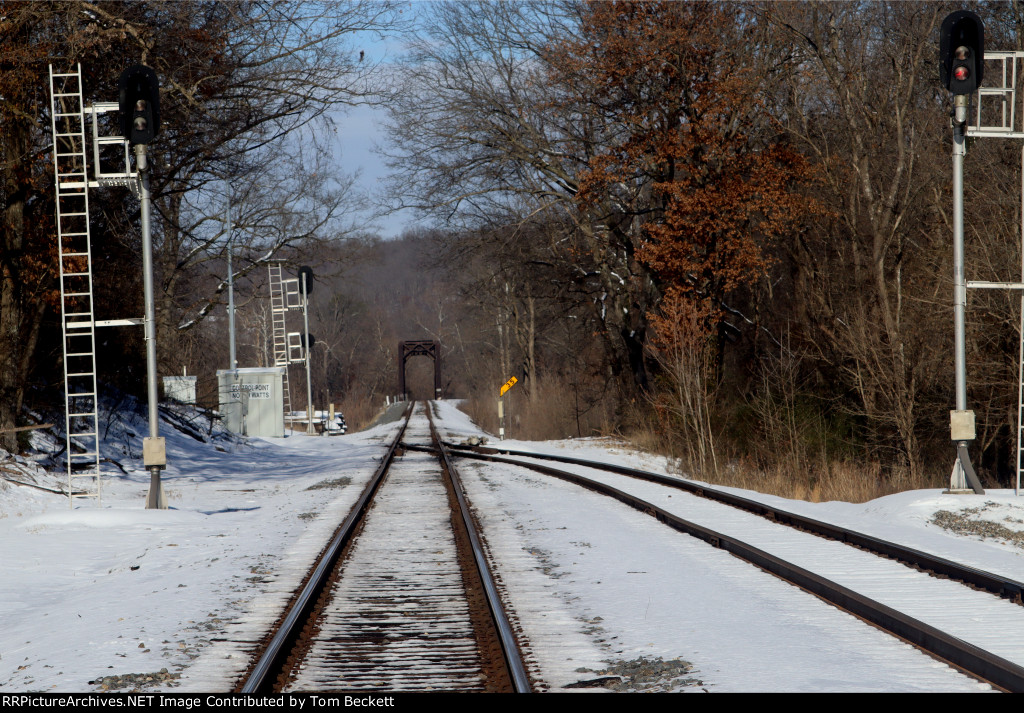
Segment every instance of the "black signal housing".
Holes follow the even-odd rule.
[[[956,95],[971,94],[982,85],[984,69],[984,30],[982,21],[976,13],[966,10],[961,10],[952,13],[944,19],[940,32],[940,76],[943,86]]]
[[[148,144],[158,135],[160,126],[159,101],[159,83],[155,70],[144,65],[133,65],[122,73],[119,80],[119,102],[121,133],[131,144]]]

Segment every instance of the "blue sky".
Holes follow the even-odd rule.
[[[350,109],[346,114],[335,117],[338,133],[337,143],[340,150],[341,167],[345,173],[360,172],[359,185],[361,189],[372,195],[383,190],[383,181],[389,172],[380,156],[373,149],[385,139],[382,127],[385,117],[384,109],[365,106]],[[404,211],[401,213],[377,219],[381,236],[386,238],[398,236],[412,221],[412,217]]]
[[[340,151],[341,167],[345,173],[360,172],[359,186],[371,196],[385,189],[383,183],[389,171],[382,157],[374,152],[375,148],[387,140],[383,129],[386,119],[386,110],[381,107],[358,106],[334,117],[338,131],[337,145]],[[365,52],[366,62],[395,62],[404,52],[404,41],[398,36],[386,37],[382,39],[370,33],[359,33],[352,44]],[[375,220],[380,234],[384,238],[396,237],[416,223],[409,210]],[[416,0],[403,10],[405,20],[412,20],[415,14],[426,10],[430,4],[428,0]]]

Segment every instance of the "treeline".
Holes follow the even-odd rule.
[[[863,498],[896,488],[945,484],[953,462],[948,415],[953,403],[952,227],[950,98],[938,81],[938,30],[954,3],[855,2],[441,2],[394,8],[387,4],[266,2],[0,2],[0,221],[0,430],[15,422],[27,397],[34,405],[59,389],[60,351],[46,65],[84,67],[87,102],[109,99],[122,68],[143,61],[161,76],[164,122],[154,176],[161,374],[199,373],[208,385],[226,362],[225,206],[232,201],[240,366],[266,365],[271,350],[265,263],[311,264],[318,275],[312,307],[314,403],[341,402],[354,424],[395,391],[398,341],[431,337],[442,342],[446,394],[462,397],[482,424],[496,430],[496,390],[512,375],[519,379],[507,403],[511,436],[545,438],[617,433],[673,455],[688,473],[811,497],[854,497],[837,484],[855,484]],[[986,485],[1010,483],[1015,465],[1020,300],[1004,291],[972,291],[968,306],[968,401],[979,417],[973,460]],[[414,208],[436,227],[382,242],[350,223],[351,209],[363,200],[319,137],[334,108],[367,100],[388,109],[388,208]],[[1012,141],[972,141],[966,163],[968,278],[1015,281],[1020,257],[1019,149]],[[105,188],[93,221],[101,319],[141,314],[137,203],[128,191]],[[141,336],[130,330],[104,337],[102,359],[112,384],[131,390],[142,380]],[[1017,3],[979,5],[989,49],[1020,49],[1024,14]],[[364,33],[403,30],[409,47],[400,67],[373,67],[359,50]],[[411,363],[413,392],[423,396],[430,368]]]
[[[269,260],[292,260],[301,265],[320,246],[362,233],[349,214],[362,199],[349,176],[338,169],[329,140],[337,110],[374,98],[376,68],[363,59],[354,38],[393,28],[400,14],[385,2],[297,3],[269,0],[249,2],[92,2],[81,0],[28,2],[0,1],[0,448],[17,448],[12,428],[20,423],[25,405],[37,409],[58,404],[63,384],[48,65],[56,72],[82,71],[83,106],[117,100],[119,74],[134,63],[150,65],[160,78],[161,133],[150,149],[157,334],[161,373],[180,374],[182,361],[203,367],[210,340],[205,319],[227,299],[225,265],[229,203],[234,276],[241,288],[264,277]],[[91,190],[91,225],[96,319],[119,319],[143,314],[138,200],[125,188]],[[144,378],[141,329],[100,329],[96,339],[101,381],[137,393]]]
[[[952,3],[467,3],[434,4],[409,56],[390,104],[394,201],[436,216],[451,232],[444,261],[457,267],[467,294],[491,315],[492,367],[482,388],[487,400],[508,375],[526,376],[520,393],[537,413],[554,414],[553,395],[570,402],[581,434],[617,428],[651,433],[693,473],[715,478],[740,463],[751,473],[797,479],[807,488],[849,477],[849,467],[883,487],[944,483],[953,462],[948,423],[953,401],[952,237],[950,97],[938,82],[938,30]],[[1009,482],[1015,463],[1019,299],[994,291],[971,295],[968,310],[969,402],[980,418],[974,461],[989,484]],[[975,141],[967,158],[968,268],[970,279],[1015,280],[1020,257],[1017,149],[1011,142]],[[983,5],[988,48],[1018,49],[1022,17],[1018,3]]]

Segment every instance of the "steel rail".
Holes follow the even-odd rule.
[[[919,550],[883,540],[867,534],[784,510],[703,484],[619,465],[563,456],[481,447],[471,447],[448,444],[459,453],[470,451],[485,454],[505,454],[568,463],[621,474],[683,490],[692,494],[745,510],[779,523],[801,529],[897,560],[914,567],[919,567],[978,588],[1020,604],[1024,604],[1024,582],[959,563]]]
[[[275,680],[282,670],[292,644],[298,637],[302,627],[325,588],[335,564],[345,546],[350,540],[370,501],[380,485],[395,455],[412,414],[412,401],[404,413],[405,421],[351,511],[322,554],[313,572],[255,666],[249,673],[239,692],[244,693],[263,694],[270,693]]]
[[[451,460],[449,451],[437,433],[428,404],[427,411],[431,434],[445,469],[449,475],[468,537],[471,543],[473,554],[505,660],[516,693],[530,693],[531,689],[529,677],[522,659],[513,630],[504,610],[498,590],[490,571],[486,556],[468,505],[458,473]]]
[[[700,539],[757,566],[910,643],[957,668],[1006,691],[1024,693],[1024,667],[998,656],[816,574],[768,553],[738,539],[685,520],[651,503],[613,487],[577,474],[534,463],[529,463],[493,455],[460,449],[453,454],[526,468],[562,479],[616,499],[655,518],[676,530]]]

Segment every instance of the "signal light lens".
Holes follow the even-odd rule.
[[[969,47],[965,46],[960,46],[956,48],[954,54],[954,58],[958,60],[965,60],[969,58],[971,53]]]
[[[964,81],[968,78],[970,73],[968,68],[964,66],[959,66],[961,67],[956,67],[953,71],[953,76],[955,80],[960,81]]]

